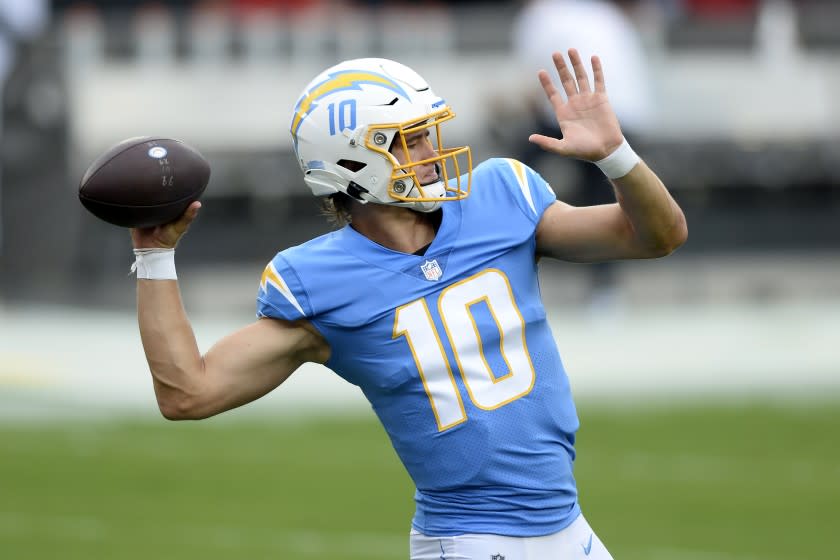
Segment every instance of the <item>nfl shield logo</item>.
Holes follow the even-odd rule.
[[[505,558],[503,555],[499,554],[496,554],[491,556],[491,560],[505,560]]]
[[[426,279],[432,281],[436,281],[440,279],[442,275],[442,271],[436,260],[427,260],[422,266],[421,264],[421,269]]]

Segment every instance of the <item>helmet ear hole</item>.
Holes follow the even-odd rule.
[[[353,160],[343,159],[337,160],[337,165],[345,168],[353,172],[357,172],[361,170],[368,165],[367,163]]]

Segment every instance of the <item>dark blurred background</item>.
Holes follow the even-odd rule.
[[[622,119],[637,151],[657,171],[688,215],[690,241],[659,270],[661,282],[695,282],[695,294],[677,290],[679,297],[710,298],[723,291],[715,283],[742,283],[751,297],[838,295],[835,278],[840,231],[840,100],[840,3],[831,1],[739,0],[471,2],[342,2],[317,0],[139,1],[4,1],[0,26],[6,64],[2,122],[0,297],[6,301],[75,302],[89,305],[132,306],[121,287],[131,260],[127,232],[97,221],[77,203],[78,179],[97,154],[123,138],[149,134],[174,136],[195,146],[209,158],[213,171],[202,214],[179,251],[179,268],[243,266],[255,286],[261,266],[277,251],[328,230],[291,154],[288,130],[291,109],[302,87],[319,71],[341,59],[363,56],[393,57],[417,69],[459,114],[447,132],[448,144],[471,144],[475,162],[497,155],[520,157],[545,174],[561,198],[573,203],[590,203],[586,190],[610,193],[577,164],[528,152],[526,136],[544,124],[536,94],[534,50],[548,67],[551,49],[586,42],[605,60],[609,93],[617,98],[644,81],[643,100]],[[602,13],[592,24],[580,10],[618,10],[633,27],[613,32]],[[612,44],[624,32],[636,43],[641,64],[624,85],[619,76],[640,63],[620,60],[630,49]],[[656,297],[672,291],[638,279],[635,295]],[[632,266],[617,273],[619,289],[633,284]],[[548,40],[533,27],[538,20],[551,21]],[[575,300],[587,291],[554,293]],[[697,271],[712,279],[698,285]]]

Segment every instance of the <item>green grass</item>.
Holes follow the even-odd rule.
[[[11,559],[191,559],[276,558],[300,560],[405,558],[413,490],[382,430],[372,418],[345,418],[290,421],[286,418],[256,419],[236,415],[195,423],[169,423],[163,420],[84,421],[0,425],[0,557]],[[584,514],[618,560],[824,559],[835,555],[840,485],[840,402],[793,406],[765,404],[612,409],[581,405],[577,471]]]

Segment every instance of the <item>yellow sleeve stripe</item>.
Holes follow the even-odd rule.
[[[536,210],[527,179],[526,168],[520,161],[514,159],[506,158],[507,163],[511,166],[520,188],[530,208],[536,215]]]
[[[267,287],[269,283],[282,295],[286,298],[288,302],[298,310],[301,314],[305,316],[304,311],[285,282],[272,263],[269,263],[264,270],[261,279],[260,285],[262,290],[267,293]]]

